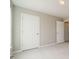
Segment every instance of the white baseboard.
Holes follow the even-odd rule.
[[[12,57],[18,53],[22,52],[22,50],[18,50],[16,51],[12,51],[10,57]]]
[[[48,44],[45,45],[41,46],[40,47],[40,48],[50,46],[56,45],[58,43],[52,43]]]
[[[39,46],[39,48],[43,48],[44,47],[56,45],[58,43],[49,43],[51,44],[42,45],[44,46]],[[12,57],[13,56],[18,53],[23,52],[24,50],[16,50],[18,51],[13,51],[12,53]],[[26,49],[25,52],[26,51],[27,51]]]

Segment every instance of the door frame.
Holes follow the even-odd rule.
[[[26,14],[35,16],[39,17],[39,44],[38,49],[40,46],[40,16],[31,14],[29,13],[21,13],[21,17],[20,28],[20,48],[22,51],[22,45],[23,33],[22,29],[23,27],[23,15]]]
[[[57,22],[63,22],[64,23],[63,21],[56,21],[56,43],[59,43],[59,42],[57,42]],[[63,36],[63,41],[61,43],[65,41]],[[64,35],[64,29],[63,29],[63,35]],[[64,26],[64,24],[63,25]],[[63,27],[64,28],[64,27]]]

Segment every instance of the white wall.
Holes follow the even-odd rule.
[[[14,50],[19,50],[20,48],[20,29],[21,17],[21,13],[26,13],[40,16],[41,20],[41,25],[39,26],[41,26],[40,30],[41,34],[40,45],[44,45],[52,43],[55,43],[56,41],[56,21],[59,20],[57,21],[62,21],[63,19],[56,17],[50,15],[44,14],[40,12],[33,11],[26,9],[16,6],[14,6],[13,11],[13,40],[12,38],[13,42],[13,46]]]

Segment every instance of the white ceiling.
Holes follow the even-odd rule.
[[[57,16],[58,17],[65,18],[65,19],[69,17],[69,0],[64,0],[65,2],[64,6],[63,4],[62,6],[59,2],[59,0],[12,0],[12,1],[14,4],[19,6],[22,7],[36,11],[37,11],[49,14],[50,15]]]

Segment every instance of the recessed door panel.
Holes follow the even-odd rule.
[[[24,50],[30,49],[34,48],[39,47],[40,43],[40,39],[39,41],[40,37],[40,17],[38,16],[27,14],[22,14],[22,21],[21,22],[22,24],[21,29],[22,27],[21,32],[21,49]]]
[[[64,42],[64,22],[60,21],[57,21],[56,23],[57,27],[56,25],[57,29],[57,43],[60,43]]]

